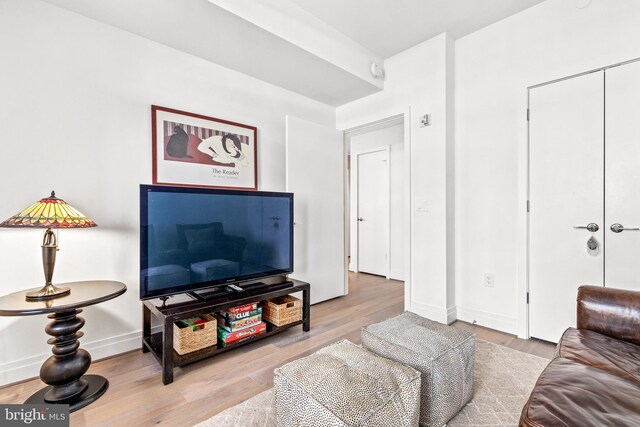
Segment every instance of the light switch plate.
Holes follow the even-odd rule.
[[[494,274],[492,273],[484,273],[483,280],[483,284],[485,287],[489,287],[493,288],[494,286]]]

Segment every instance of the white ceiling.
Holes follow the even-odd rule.
[[[165,45],[333,106],[338,106],[382,90],[384,81],[374,79],[369,73],[369,66],[445,31],[457,38],[498,21],[544,0],[188,0],[43,0],[50,3]]]
[[[455,39],[459,38],[544,1],[545,0],[290,0],[340,31],[374,53],[386,58],[446,31]]]
[[[373,93],[381,88],[350,72],[346,71],[338,64],[327,60],[265,29],[206,0],[43,0],[47,2],[115,27],[284,88],[330,105],[337,106]]]

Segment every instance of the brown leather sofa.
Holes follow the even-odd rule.
[[[565,331],[556,349],[553,359],[541,374],[521,414],[520,426],[575,426],[580,427],[603,426],[640,426],[640,292],[629,291],[595,286],[583,286],[578,289],[577,310],[577,328],[570,328]]]

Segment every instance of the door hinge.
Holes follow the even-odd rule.
[[[526,303],[529,304],[529,292],[527,292],[526,295]]]
[[[530,121],[530,110],[531,109],[527,108],[527,121]]]
[[[530,202],[528,199],[527,202],[526,206],[527,212],[530,212]]]

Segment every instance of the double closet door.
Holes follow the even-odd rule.
[[[529,93],[529,316],[529,332],[532,337],[557,342],[565,328],[575,326],[577,287],[586,284],[640,290],[640,61],[627,64],[532,88]]]

